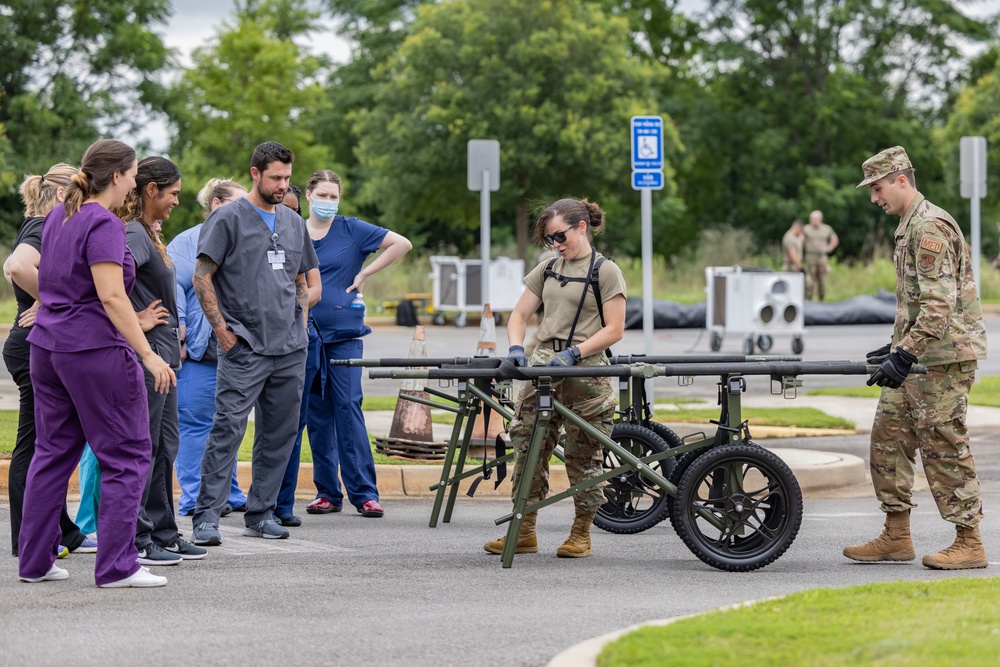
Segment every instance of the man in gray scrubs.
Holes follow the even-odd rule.
[[[288,538],[289,532],[274,521],[272,515],[283,475],[296,437],[308,339],[306,331],[307,297],[305,273],[319,264],[303,219],[280,203],[289,186],[294,154],[277,142],[265,142],[254,150],[250,172],[254,184],[247,196],[215,210],[201,229],[193,284],[200,304],[219,342],[215,417],[202,462],[200,490],[193,515],[193,543],[210,546],[222,544],[217,522],[229,492],[232,469],[245,431],[250,410],[256,406],[251,485],[248,493],[244,535],[273,539]]]

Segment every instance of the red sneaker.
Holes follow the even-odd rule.
[[[362,516],[376,518],[384,516],[384,511],[378,501],[374,500],[369,500],[364,503],[362,507],[358,508],[358,512],[362,514]]]
[[[314,514],[323,514],[340,512],[342,510],[342,506],[333,504],[330,500],[323,497],[319,497],[306,506],[307,513]]]

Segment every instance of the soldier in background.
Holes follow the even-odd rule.
[[[976,376],[977,360],[986,358],[986,334],[968,248],[960,228],[947,212],[927,201],[915,188],[913,168],[903,148],[897,146],[878,153],[863,164],[864,180],[857,186],[870,188],[872,202],[901,219],[896,231],[894,260],[897,276],[897,307],[892,342],[869,354],[868,363],[881,363],[867,383],[883,387],[871,435],[870,463],[874,489],[886,516],[883,534],[864,545],[845,547],[844,556],[859,561],[908,561],[916,558],[909,526],[916,451],[920,451],[925,474],[942,519],[956,524],[957,537],[950,547],[922,558],[924,567],[947,570],[985,568],[988,564],[977,526],[982,517],[980,487],[966,429],[967,396]],[[928,367],[928,374],[909,376],[911,365],[919,362]]]
[[[823,212],[814,209],[809,216],[809,224],[803,228],[805,262],[807,274],[805,290],[805,298],[811,300],[815,292],[819,301],[824,301],[826,292],[825,280],[829,271],[828,262],[828,256],[839,246],[839,238],[832,228],[823,221]]]
[[[803,272],[803,247],[804,243],[803,224],[802,220],[796,219],[792,223],[789,229],[783,236],[781,245],[782,251],[782,263],[781,270],[787,272]]]

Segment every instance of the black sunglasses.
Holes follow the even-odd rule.
[[[567,239],[566,233],[579,226],[579,222],[574,224],[559,232],[544,237],[544,241],[549,245],[553,245],[555,243],[565,243]]]

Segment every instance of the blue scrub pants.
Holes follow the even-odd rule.
[[[308,408],[308,422],[310,445],[313,454],[314,478],[318,497],[326,498],[336,505],[342,505],[344,497],[340,483],[341,477],[350,503],[359,509],[366,501],[379,499],[374,461],[361,406],[363,398],[361,381],[364,368],[359,367],[329,366],[326,371],[322,398],[311,395]],[[355,339],[342,342],[325,344],[324,349],[327,360],[361,358],[363,354],[363,340]]]
[[[75,521],[81,531],[86,534],[91,534],[97,532],[97,517],[100,500],[100,491],[101,471],[96,457],[88,444],[84,450],[79,467],[78,479],[81,498]]]
[[[178,502],[178,510],[181,515],[193,513],[200,486],[202,458],[214,418],[217,367],[215,363],[196,361],[189,359],[184,361],[177,375],[179,445],[174,465],[181,493]],[[246,495],[239,487],[237,477],[237,467],[234,462],[229,493],[227,502],[234,508],[246,504]]]
[[[325,367],[327,363],[323,353],[322,341],[312,323],[309,330],[309,341],[305,369],[305,378],[296,439],[282,482],[276,503],[275,514],[280,520],[294,515],[294,503],[299,469],[303,431],[307,423],[308,402],[315,382],[320,378],[320,384],[315,387],[317,392],[322,391],[322,380],[325,376]],[[316,401],[321,397],[317,394]]]

